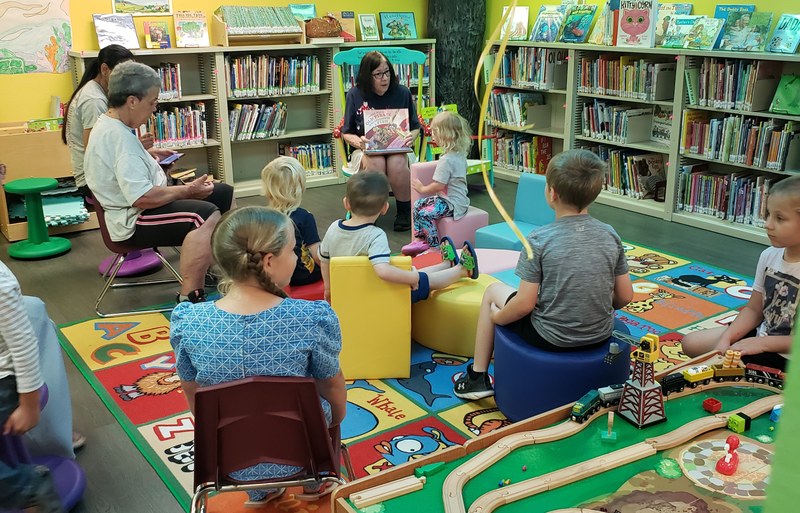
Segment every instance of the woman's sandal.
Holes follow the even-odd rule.
[[[465,241],[462,249],[461,258],[461,266],[472,274],[470,274],[470,279],[476,279],[480,276],[478,264],[477,255],[473,247],[469,241]]]
[[[454,243],[450,237],[445,236],[440,238],[440,242],[439,249],[443,261],[448,261],[451,263],[451,267],[459,264],[459,258],[457,252],[456,252]]]
[[[303,493],[299,494],[295,494],[295,499],[302,501],[308,502],[312,502],[317,500],[328,495],[335,489],[339,486],[340,483],[331,481],[324,481],[321,485],[318,491],[314,492],[306,492],[304,488]]]
[[[244,503],[244,508],[260,508],[269,503],[282,497],[286,490],[286,488],[278,488],[271,492],[268,492],[266,496],[260,500],[255,501],[253,500],[249,500]]]

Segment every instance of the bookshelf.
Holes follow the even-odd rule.
[[[758,83],[752,96],[754,111],[730,97],[727,102],[691,103],[685,77],[688,70],[699,68],[710,60],[742,69],[751,62],[754,71],[763,60],[765,69],[779,70],[774,74],[800,74],[800,55],[653,48],[647,49],[609,47],[585,44],[509,42],[505,51],[513,56],[526,55],[527,59],[511,59],[501,65],[499,78],[491,87],[510,92],[543,93],[545,104],[552,104],[552,117],[548,127],[538,124],[516,127],[498,122],[489,115],[486,121],[487,132],[513,134],[519,141],[530,135],[540,135],[552,138],[552,153],[579,147],[592,149],[611,161],[610,154],[629,156],[644,153],[662,155],[666,181],[665,202],[641,199],[610,187],[599,195],[598,203],[763,244],[769,243],[757,215],[736,217],[729,194],[727,198],[734,221],[720,218],[728,212],[722,207],[726,192],[724,185],[738,177],[747,185],[752,203],[742,202],[751,209],[761,207],[753,189],[764,188],[769,181],[800,172],[800,138],[793,135],[800,127],[800,116],[767,113],[777,81]],[[768,168],[763,162],[748,162],[746,152],[717,155],[695,147],[683,148],[683,138],[690,135],[683,122],[684,112],[699,112],[698,119],[718,119],[719,131],[725,122],[740,130],[730,137],[744,149],[748,147],[740,134],[744,127],[785,127],[785,149],[777,138]],[[626,132],[610,130],[592,131],[592,124],[587,124],[586,110],[601,106],[608,108],[621,120],[625,111],[631,113],[628,123],[643,109],[657,109],[663,113],[660,121],[669,134],[660,141],[650,140],[652,123],[643,119]],[[544,87],[533,80],[521,80],[536,62],[535,52],[562,50],[561,72],[566,72],[565,83]],[[709,205],[688,209],[682,204],[692,168],[702,172],[702,184],[695,183],[696,201],[716,201],[717,211]],[[495,176],[518,182],[520,166],[507,165],[500,153],[504,147],[498,144],[495,154]],[[601,59],[614,65],[603,67],[598,63]],[[630,73],[623,73],[621,63],[629,66]]]
[[[429,57],[424,93],[433,102],[435,98],[434,38],[397,41],[374,41],[328,45],[292,44],[252,45],[224,47],[152,49],[132,50],[138,60],[157,69],[165,63],[179,64],[181,93],[179,98],[166,98],[159,101],[159,111],[170,111],[202,104],[205,110],[206,137],[202,140],[166,141],[160,145],[185,152],[180,167],[194,167],[234,186],[237,197],[261,194],[260,172],[265,164],[283,152],[295,155],[305,164],[328,161],[329,165],[309,170],[307,187],[316,187],[340,183],[345,179],[340,173],[344,158],[337,149],[332,136],[333,128],[342,116],[344,98],[340,98],[334,77],[333,55],[338,51],[358,46],[403,46],[425,52]],[[275,73],[275,62],[295,59],[288,69],[311,80],[298,79],[295,89],[280,86],[281,82],[268,81]],[[263,130],[259,134],[259,123],[269,121],[261,107],[279,104],[285,108],[284,124],[272,131]],[[97,51],[70,51],[69,56],[75,86],[83,74],[85,60],[97,57]],[[235,110],[249,110],[250,129],[245,137],[240,137],[246,118],[236,117]],[[310,69],[314,70],[311,75],[304,74]],[[232,74],[231,68],[242,72]]]

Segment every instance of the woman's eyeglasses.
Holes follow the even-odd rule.
[[[391,70],[387,69],[386,71],[380,72],[372,73],[372,77],[377,80],[390,76]]]

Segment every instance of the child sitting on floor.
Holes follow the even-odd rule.
[[[453,217],[457,221],[466,215],[470,202],[468,197],[467,179],[467,155],[471,146],[471,131],[465,119],[453,112],[443,111],[435,116],[431,124],[432,141],[445,152],[437,162],[432,183],[425,185],[417,178],[412,179],[411,186],[418,193],[429,196],[421,198],[414,203],[413,230],[415,240],[401,249],[403,254],[413,256],[423,252],[432,247],[438,247],[440,242],[435,221],[445,217]]]
[[[330,258],[345,256],[368,256],[378,276],[387,282],[407,284],[411,287],[411,302],[417,302],[428,298],[430,291],[447,287],[464,277],[478,278],[479,270],[474,250],[469,242],[464,242],[460,262],[452,241],[448,239],[440,246],[444,260],[441,264],[425,267],[425,272],[400,269],[389,264],[390,250],[386,233],[375,225],[375,220],[388,210],[389,180],[381,173],[361,172],[348,179],[344,201],[345,209],[351,213],[350,219],[335,221],[328,229],[320,246],[321,267],[325,288],[325,299],[330,301]]]
[[[194,397],[198,387],[230,382],[252,376],[302,376],[315,378],[328,425],[335,426],[344,419],[346,408],[345,382],[339,365],[341,334],[337,316],[326,302],[288,299],[282,289],[289,283],[296,264],[294,228],[289,217],[275,210],[253,206],[236,209],[223,216],[213,233],[211,241],[213,258],[221,273],[220,291],[225,295],[215,302],[180,303],[173,311],[171,318],[171,343],[175,351],[177,371],[190,408],[194,413]],[[291,476],[299,471],[298,467],[269,463],[261,463],[230,474],[234,479],[245,481]],[[279,489],[248,491],[249,499],[245,506],[259,507],[281,496],[285,490]],[[306,487],[303,494],[294,496],[301,500],[315,500],[331,491],[335,485],[326,483],[319,487]]]
[[[606,344],[612,333],[614,310],[626,306],[634,296],[621,240],[612,227],[594,219],[588,213],[588,208],[601,191],[606,164],[588,150],[571,150],[555,156],[547,166],[545,196],[547,202],[556,212],[556,221],[532,231],[528,238],[533,250],[533,258],[529,259],[523,247],[515,272],[521,279],[518,291],[501,282],[491,284],[484,293],[477,325],[474,362],[454,384],[454,394],[463,399],[475,400],[494,395],[488,372],[488,366],[494,350],[494,333],[496,325],[507,327],[533,346],[548,351],[560,352],[586,350]]]
[[[294,251],[298,258],[297,265],[290,282],[290,286],[300,286],[316,282],[321,279],[318,251],[320,239],[314,217],[310,212],[300,207],[306,184],[306,171],[297,159],[285,156],[281,156],[273,160],[264,167],[261,173],[263,193],[267,202],[267,206],[288,215],[294,223],[296,244]]]
[[[728,328],[722,327],[689,333],[682,339],[683,353],[693,357],[714,350],[724,352],[728,349],[740,351],[744,362],[785,370],[791,345],[791,333],[795,324],[797,307],[800,296],[800,176],[791,176],[773,184],[768,193],[766,229],[771,245],[761,253],[757,266],[753,290],[748,302]]]

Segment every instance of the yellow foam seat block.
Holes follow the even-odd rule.
[[[477,322],[482,299],[487,286],[499,280],[483,273],[477,280],[463,279],[447,288],[431,292],[430,298],[412,305],[412,339],[429,348],[454,355],[473,356]]]
[[[410,286],[390,283],[378,278],[367,256],[354,257],[335,257],[331,259],[330,269],[331,287],[331,304],[339,319],[343,340],[340,364],[346,380],[359,379],[406,378],[410,375],[411,319]],[[405,256],[391,257],[391,264],[402,269],[411,270],[411,258]]]

